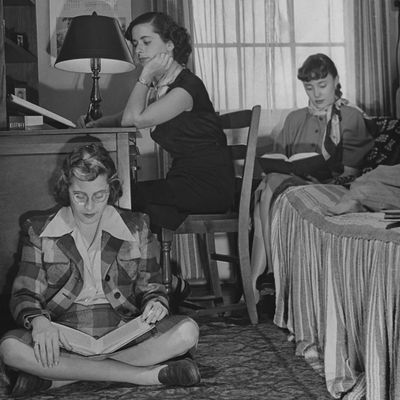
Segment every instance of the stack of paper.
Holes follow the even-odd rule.
[[[384,214],[384,220],[388,222],[393,221],[400,221],[400,209],[394,209],[390,210],[383,210]]]

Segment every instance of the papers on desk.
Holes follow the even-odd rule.
[[[37,105],[21,98],[12,94],[7,97],[11,103],[18,106],[37,114],[42,115],[46,120],[46,118],[50,120],[50,124],[53,122],[69,127],[75,128],[77,126],[73,122],[55,113]]]

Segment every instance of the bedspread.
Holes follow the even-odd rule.
[[[361,213],[330,217],[324,216],[324,208],[336,202],[347,190],[336,185],[310,185],[286,189],[274,202],[271,211],[271,254],[276,287],[276,309],[274,321],[278,326],[289,330],[295,338],[297,354],[302,355],[314,362],[319,361],[326,380],[327,388],[334,398],[340,398],[346,392],[345,399],[361,399],[364,395],[369,400],[400,399],[400,361],[399,357],[400,335],[400,229],[386,230],[382,213]]]

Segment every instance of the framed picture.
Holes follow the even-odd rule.
[[[26,92],[26,88],[22,87],[15,87],[14,89],[14,93],[16,96],[25,100],[27,99]]]

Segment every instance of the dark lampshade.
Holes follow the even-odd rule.
[[[111,74],[131,71],[135,68],[131,54],[129,50],[118,21],[114,18],[96,15],[95,11],[92,15],[78,16],[72,19],[59,54],[55,63],[55,67],[66,71],[86,73],[92,73],[92,87],[89,106],[85,121],[95,120],[103,116],[100,107],[101,98],[98,81],[100,73],[106,73]]]
[[[73,72],[92,73],[91,59],[100,59],[101,67],[101,73],[121,73],[131,71],[135,68],[132,57],[124,37],[118,21],[114,18],[98,15],[94,13],[91,15],[77,16],[72,19],[61,49],[55,63],[55,67],[61,69]]]

